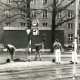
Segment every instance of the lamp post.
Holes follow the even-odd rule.
[[[77,56],[77,36],[78,24],[78,10],[79,0],[76,0],[76,10],[75,23],[75,33],[74,46],[74,56],[78,57]],[[75,59],[74,57],[74,61],[73,74],[73,79],[75,79],[75,70],[76,72],[75,67],[76,67],[75,63]]]

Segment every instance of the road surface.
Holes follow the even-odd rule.
[[[62,79],[71,78],[73,77],[73,73],[74,65],[72,64],[52,64],[54,65],[49,65],[45,67],[40,66],[36,68],[37,67],[34,68],[21,70],[19,71],[13,71],[15,70],[9,71],[0,71],[0,80],[48,80],[46,79],[51,80],[56,79],[60,79],[64,78]],[[76,69],[75,67],[76,71],[75,74],[76,78],[79,78],[80,74],[80,64],[76,64]]]

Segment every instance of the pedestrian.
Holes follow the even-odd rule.
[[[15,47],[13,45],[9,44],[6,46],[7,50],[10,54],[11,61],[13,61],[13,57],[15,53]]]
[[[26,55],[28,59],[29,63],[31,60],[31,56],[29,47],[28,45],[25,49],[26,53]]]
[[[77,44],[76,40],[74,40],[73,45],[72,57],[72,63],[74,63],[74,61],[77,65]]]
[[[59,64],[61,63],[61,51],[62,47],[59,41],[57,40],[59,39],[56,39],[53,45],[55,55],[56,59],[56,63],[60,63]]]
[[[37,60],[39,54],[39,58],[41,62],[41,57],[40,46],[42,44],[35,44],[35,51],[36,49],[35,54],[35,60]]]

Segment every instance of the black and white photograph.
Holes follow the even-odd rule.
[[[80,0],[0,0],[0,80],[80,80]]]

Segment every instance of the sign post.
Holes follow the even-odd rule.
[[[28,46],[29,58],[29,62],[31,59],[31,29],[27,29],[26,27],[26,32],[28,36]]]
[[[37,19],[32,21],[32,26],[36,28],[33,28],[33,35],[39,35],[39,31],[38,27],[39,21]]]
[[[33,35],[39,35],[39,30],[36,28],[34,28],[33,31]]]
[[[38,28],[39,21],[37,19],[32,21],[32,25],[33,27],[37,27]]]

